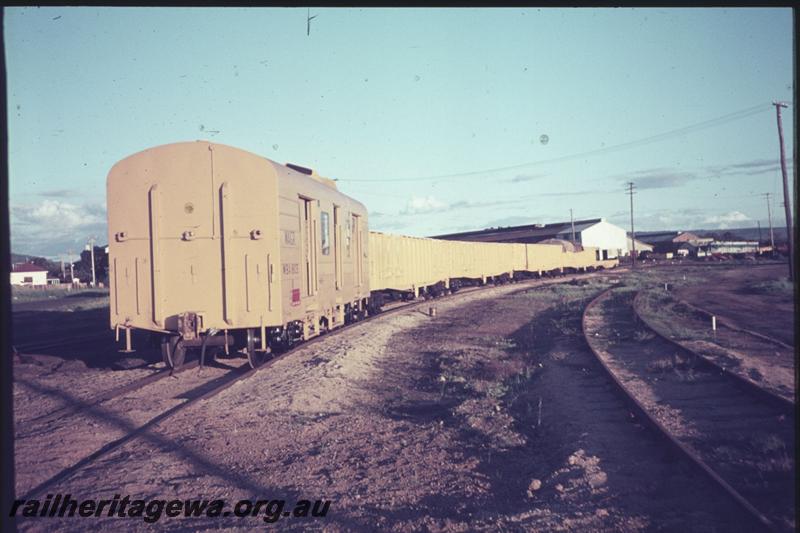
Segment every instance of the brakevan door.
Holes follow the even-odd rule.
[[[353,214],[352,217],[352,224],[354,250],[355,282],[356,287],[362,287],[364,283],[364,264],[363,241],[362,228],[360,224],[361,216]]]
[[[280,266],[279,248],[277,179],[271,162],[245,152],[221,146],[213,146],[214,185],[219,203],[221,243],[219,253],[221,260],[222,297],[221,302],[225,327],[234,328],[281,325],[279,276],[276,271],[276,265]]]
[[[151,329],[177,329],[177,317],[184,312],[197,312],[201,330],[212,328],[253,327],[280,324],[279,281],[273,274],[274,265],[279,263],[277,242],[277,183],[273,164],[264,158],[230,147],[203,142],[163,145],[135,154],[115,165],[108,177],[108,196],[110,267],[109,272],[112,288],[111,325],[122,324]]]
[[[218,254],[211,254],[214,229],[214,208],[211,187],[211,160],[207,142],[165,145],[140,152],[121,161],[112,168],[108,178],[109,272],[112,294],[111,325],[122,324],[151,329],[169,328],[175,320],[170,320],[176,309],[207,310],[212,301],[207,299],[214,289],[203,276],[219,269]]]
[[[303,273],[303,277],[304,297],[310,297],[315,296],[318,291],[318,280],[317,275],[318,267],[316,219],[316,211],[315,207],[318,201],[300,196],[298,201],[301,241],[301,258]]]

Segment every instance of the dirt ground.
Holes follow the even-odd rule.
[[[580,334],[580,314],[587,299],[599,292],[618,273],[519,293],[519,284],[493,288],[435,302],[437,317],[424,314],[430,303],[365,323],[301,349],[218,396],[188,408],[139,439],[91,463],[47,491],[85,498],[110,498],[117,494],[159,499],[224,498],[232,505],[237,499],[332,500],[327,517],[314,520],[284,518],[274,525],[282,529],[367,530],[381,529],[455,531],[485,530],[608,531],[731,531],[747,529],[739,514],[688,466],[665,450],[662,444],[633,418],[594,361]],[[25,422],[66,400],[137,378],[145,369],[112,371],[82,366],[66,373],[58,359],[32,358],[15,361],[15,399],[18,490],[21,494],[67,465],[178,402],[205,378],[192,370],[44,429]],[[153,525],[134,518],[20,519],[23,531],[104,529],[125,530],[247,530],[265,525],[261,517],[162,518]],[[681,271],[638,273],[641,283],[681,282]]]
[[[795,298],[786,279],[788,271],[785,264],[759,266],[752,268],[726,269],[720,271],[714,278],[714,283],[688,283],[677,288],[676,292],[678,297],[702,308],[730,319],[734,325],[762,333],[794,346],[794,322],[786,319],[795,315]]]

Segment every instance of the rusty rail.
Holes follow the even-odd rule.
[[[610,287],[591,300],[583,311],[581,323],[584,338],[590,350],[625,398],[639,414],[642,420],[646,422],[658,432],[669,444],[698,468],[716,485],[720,488],[758,524],[771,530],[777,530],[775,524],[764,515],[718,474],[698,455],[674,436],[662,423],[658,421],[636,397],[630,392],[606,363],[601,355],[591,342],[586,323],[588,312],[593,308],[616,287]]]
[[[331,336],[347,331],[352,327],[369,321],[405,310],[411,310],[425,305],[427,301],[423,300],[399,305],[390,309],[368,317],[363,320],[302,342],[293,348],[280,354],[254,369],[246,363],[234,369],[229,373],[221,377],[222,383],[159,414],[121,438],[109,443],[29,490],[22,498],[27,500],[43,493],[50,488],[96,460],[143,435],[167,419],[194,404],[217,395],[237,383],[253,376],[258,372],[269,367],[298,350],[305,348]],[[114,396],[117,389],[105,393],[101,393],[94,404],[99,403]],[[481,289],[478,287],[461,291],[456,294],[443,297],[439,300],[446,300]],[[143,378],[156,381],[169,374],[168,370]],[[566,280],[536,284],[534,279],[521,284],[533,286],[555,283],[566,283]],[[520,287],[516,292],[527,290],[532,287]],[[55,412],[43,416],[48,418],[55,416]],[[129,390],[133,384],[121,387]]]
[[[795,402],[770,391],[741,375],[719,364],[679,341],[668,336],[657,329],[640,311],[640,300],[641,292],[638,290],[632,305],[636,318],[655,334],[662,339],[684,351],[693,355],[697,360],[711,368],[725,374],[735,380],[739,386],[758,396],[764,401],[783,409],[786,409],[790,415],[794,415],[796,408]]]
[[[719,324],[733,331],[739,331],[774,344],[789,350],[794,350],[794,347],[779,340],[764,334],[740,327],[733,325],[728,317],[713,313],[703,308],[684,300],[675,298],[676,301],[708,317],[716,316]]]

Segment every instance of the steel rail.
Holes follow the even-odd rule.
[[[362,320],[336,329],[303,342],[284,352],[277,355],[256,368],[251,368],[246,362],[222,377],[226,378],[222,383],[159,414],[126,435],[109,443],[29,490],[21,498],[27,500],[43,493],[58,482],[62,481],[99,458],[117,449],[143,435],[148,431],[179,412],[203,400],[216,396],[237,383],[253,376],[258,372],[270,367],[277,362],[301,349],[306,348],[332,336],[348,331],[353,326],[366,323],[376,319],[425,305],[427,300],[402,304],[382,312],[368,316]],[[440,298],[437,300],[449,300],[456,296],[473,292],[485,287],[465,288],[454,293]]]
[[[777,531],[775,524],[761,512],[709,466],[702,458],[677,438],[655,417],[648,410],[620,380],[606,362],[592,342],[587,327],[587,318],[589,311],[593,308],[616,287],[610,287],[591,300],[584,309],[581,322],[582,332],[587,345],[597,360],[628,402],[639,414],[642,420],[646,422],[652,427],[676,450],[693,464],[715,484],[719,487],[754,520],[761,526]]]
[[[747,378],[721,365],[690,347],[677,340],[672,338],[658,330],[644,315],[640,310],[641,291],[637,291],[632,305],[635,316],[641,322],[658,337],[692,355],[703,364],[732,378],[739,386],[758,396],[761,400],[786,410],[793,417],[796,409],[796,403],[791,400],[764,388]]]
[[[739,331],[789,350],[794,350],[795,347],[777,339],[764,334],[740,327],[733,324],[730,319],[722,315],[711,312],[701,307],[682,299],[675,298],[676,302],[683,304],[692,309],[710,318],[715,315],[719,324],[733,331]]]
[[[428,300],[405,303],[366,317],[362,320],[336,329],[303,342],[277,355],[256,368],[250,368],[249,364],[245,363],[218,379],[223,379],[222,383],[159,414],[126,435],[109,443],[29,490],[22,498],[27,500],[43,493],[58,482],[62,481],[99,458],[117,449],[141,436],[164,421],[187,408],[203,400],[216,396],[237,383],[253,376],[260,371],[269,367],[299,350],[306,348],[332,336],[348,331],[352,327],[406,310],[413,310],[426,304]],[[528,286],[519,288],[512,293],[520,292],[539,286],[570,282],[565,279],[557,278],[540,283],[541,278],[526,280],[520,283]],[[437,301],[447,301],[461,295],[497,286],[493,284],[462,289],[455,293],[436,298]],[[594,278],[598,273],[593,272],[588,274]]]
[[[44,350],[61,346],[68,346],[84,342],[87,340],[96,339],[106,336],[108,332],[98,332],[93,334],[83,335],[78,337],[72,336],[68,338],[37,343],[37,342],[17,344],[12,346],[13,349],[19,353],[26,354],[36,351]]]
[[[113,399],[175,374],[188,370],[195,367],[200,363],[196,360],[192,360],[175,370],[170,368],[164,368],[130,382],[99,393],[77,403],[63,406],[51,412],[23,421],[22,424],[45,424],[54,420],[65,416],[78,413],[81,411]],[[21,439],[28,435],[21,435]]]
[[[175,374],[197,367],[199,360],[191,360],[177,369],[165,368],[127,383],[99,393],[77,403],[63,406],[52,411],[26,420],[22,423],[42,425],[65,416],[77,414],[83,410],[100,404]],[[402,308],[415,305],[423,305],[425,301],[413,301],[381,312],[366,318],[370,319],[376,316],[384,316],[389,313]],[[459,291],[458,294],[467,294],[485,288],[491,287],[496,285],[488,285],[477,287],[467,287]],[[560,279],[553,279],[533,286],[557,283],[569,283]],[[315,339],[311,339],[296,346],[292,350],[309,345]],[[31,434],[22,434],[17,438],[29,438]],[[543,281],[540,279],[524,281],[528,282]],[[334,333],[345,328],[338,328],[330,333]],[[363,320],[347,326],[365,322]],[[528,290],[528,286],[519,290]],[[281,356],[289,354],[282,353]],[[441,301],[442,297],[436,300]]]

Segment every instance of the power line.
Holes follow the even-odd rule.
[[[771,104],[765,103],[701,122],[640,139],[584,152],[538,161],[468,172],[451,174],[408,178],[363,179],[340,178],[336,181],[357,182],[397,182],[426,181],[480,175],[502,171],[515,170],[540,165],[577,159],[633,148],[679,136],[743,119],[768,110]]]

